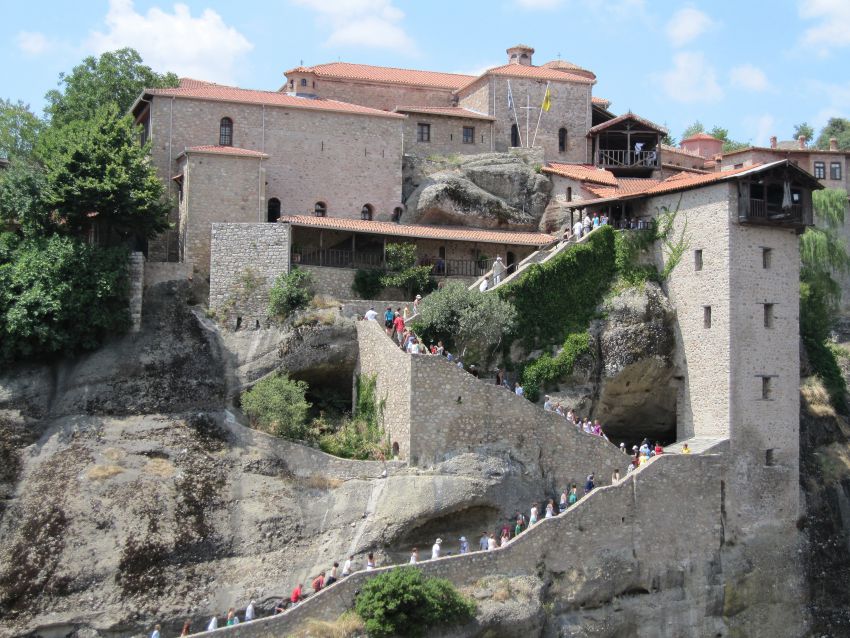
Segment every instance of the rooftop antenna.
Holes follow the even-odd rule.
[[[300,61],[300,66],[303,66],[304,63],[302,58]]]
[[[561,58],[561,55],[559,51],[557,55],[558,60],[562,59]]]

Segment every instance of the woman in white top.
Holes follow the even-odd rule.
[[[441,546],[442,540],[441,538],[437,538],[434,545],[432,546],[432,550],[431,559],[433,560],[439,558],[441,553]]]
[[[545,518],[552,518],[554,515],[554,504],[552,500],[553,499],[550,499],[546,506],[545,514]]]
[[[367,557],[366,570],[369,571],[373,570],[376,566],[373,554],[374,553],[370,552]]]
[[[415,546],[412,550],[409,562],[409,564],[414,565],[418,563],[418,550]]]
[[[536,524],[538,521],[538,508],[536,503],[533,503],[530,511],[529,524],[530,526]]]
[[[491,551],[497,548],[497,543],[494,532],[489,535],[488,542],[488,551]]]
[[[343,577],[349,576],[351,573],[351,569],[352,565],[353,555],[348,558],[344,564],[342,572]]]

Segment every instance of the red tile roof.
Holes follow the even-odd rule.
[[[611,101],[601,97],[597,96],[592,96],[591,100],[593,104],[606,108],[611,105]]]
[[[198,99],[202,100],[284,107],[380,117],[401,119],[405,116],[349,103],[320,98],[313,99],[288,95],[280,92],[244,89],[194,80],[189,80],[175,88],[167,88],[145,89],[145,95]]]
[[[617,178],[608,170],[597,168],[596,166],[584,164],[571,164],[551,162],[542,168],[542,172],[561,176],[581,181],[585,181],[614,186],[617,182]]]
[[[629,119],[635,121],[650,129],[663,133],[667,133],[667,129],[652,122],[646,119],[636,115],[631,112],[628,112],[605,122],[599,124],[589,129],[588,136],[592,135]]]
[[[539,66],[515,64],[507,64],[486,70],[482,75],[477,78],[472,79],[469,85],[489,75],[524,78],[528,78],[563,82],[566,81],[584,84],[594,84],[595,80],[590,78],[560,70]]]
[[[186,147],[183,153],[198,153],[222,155],[262,158],[267,158],[268,155],[259,151],[229,146],[211,145]]]
[[[367,65],[342,62],[334,62],[306,67],[296,67],[285,72],[286,77],[292,74],[312,74],[320,78],[344,79],[439,88],[450,90],[458,89],[473,80],[475,76],[458,74]]]
[[[653,186],[659,184],[661,180],[646,178],[617,178],[615,187],[611,188],[589,185],[585,186],[586,189],[595,195],[600,198],[609,198],[637,194],[649,189]]]
[[[394,112],[407,113],[415,113],[433,115],[471,119],[477,119],[490,121],[494,121],[496,118],[486,114],[459,107],[435,107],[407,106],[399,106],[394,109]]]
[[[850,155],[850,149],[833,151],[808,147],[804,149],[794,148],[789,148],[785,149],[765,147],[755,146],[750,146],[742,149],[723,153],[724,158],[728,156],[754,151],[765,152],[770,152],[778,156],[783,157],[788,153],[826,154],[831,154]]]
[[[552,60],[541,65],[542,67],[560,70],[563,71],[579,71],[592,74],[592,72],[580,66],[565,60]]]
[[[691,157],[695,159],[705,159],[703,156],[696,152],[687,150],[682,148],[672,146],[665,144],[661,144],[660,146],[663,153],[672,153],[679,154]]]
[[[283,216],[279,221],[297,226],[394,236],[424,239],[435,239],[459,241],[516,245],[541,246],[557,241],[557,237],[542,233],[486,230],[482,229],[416,225],[404,225],[395,223],[328,217],[300,216]]]
[[[700,132],[682,140],[682,141],[701,140],[706,140],[721,141],[716,138],[710,135],[703,132]]]

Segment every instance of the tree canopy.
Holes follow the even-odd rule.
[[[52,124],[61,126],[77,120],[85,120],[93,117],[98,110],[108,104],[113,104],[121,115],[126,113],[145,88],[174,87],[178,85],[178,77],[173,73],[159,74],[143,63],[141,56],[133,48],[123,48],[115,51],[103,53],[100,57],[88,56],[68,74],[60,74],[59,89],[53,89],[46,94],[47,105],[45,111]]]
[[[811,142],[815,136],[815,132],[813,128],[807,122],[803,122],[795,125],[794,128],[793,138],[796,140],[803,136],[807,142]]]
[[[706,133],[722,141],[724,145],[722,149],[724,153],[742,149],[747,147],[750,143],[737,141],[730,138],[728,129],[716,125],[707,131],[705,127],[698,119],[683,131],[682,138],[684,140],[698,133]]]
[[[815,143],[815,147],[822,150],[827,150],[829,147],[829,142],[830,138],[836,138],[838,143],[839,150],[850,150],[850,119],[835,117],[828,119],[828,122],[819,135]]]
[[[10,100],[0,98],[0,157],[7,157],[11,159],[17,157],[29,157],[39,135],[45,124],[21,101],[14,103]]]

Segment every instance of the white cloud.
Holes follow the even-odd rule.
[[[704,102],[713,102],[723,98],[723,91],[718,82],[716,71],[701,52],[680,52],[673,56],[674,65],[672,69],[654,76],[654,80],[659,83],[664,91],[672,100],[685,103]]]
[[[86,46],[97,54],[127,46],[136,49],[148,65],[159,71],[174,71],[179,75],[226,83],[234,83],[242,57],[253,48],[252,44],[234,28],[226,25],[219,14],[207,8],[197,17],[192,16],[189,7],[184,4],[174,4],[174,13],[168,13],[158,8],[152,8],[144,15],[135,11],[132,0],[110,0],[108,12],[105,19],[107,30],[103,32],[93,32]]]
[[[529,9],[552,9],[557,8],[563,4],[563,0],[516,0],[516,4],[522,8]]]
[[[803,47],[814,50],[822,55],[827,55],[832,48],[850,46],[850,3],[846,0],[800,0],[798,6],[799,16],[804,19],[818,21],[805,30],[800,39],[800,43]]]
[[[732,68],[729,75],[731,85],[745,90],[757,92],[764,91],[770,88],[770,84],[764,72],[759,68],[751,64],[743,64]]]
[[[707,14],[693,7],[686,7],[677,11],[666,24],[666,34],[672,46],[679,47],[689,43],[714,26],[714,22]]]
[[[27,55],[36,56],[46,52],[50,47],[50,43],[45,35],[39,32],[34,32],[20,31],[16,38],[19,49]]]
[[[390,49],[408,54],[416,53],[417,47],[402,25],[405,13],[393,5],[393,0],[292,0],[293,3],[313,10],[319,15],[319,24],[331,30],[325,44],[329,46],[357,46]]]

